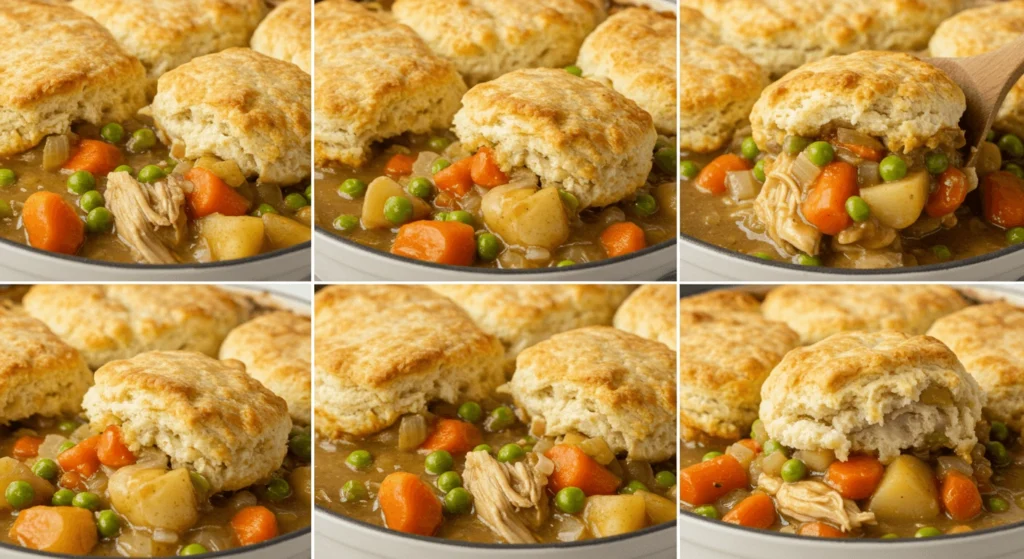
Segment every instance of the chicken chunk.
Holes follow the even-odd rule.
[[[782,514],[802,522],[823,521],[837,526],[845,533],[859,528],[865,524],[874,525],[876,521],[873,512],[861,511],[854,501],[844,498],[836,491],[826,484],[818,481],[809,480],[792,483],[785,483],[779,477],[762,474],[758,479],[758,487],[775,498],[778,510]]]
[[[766,232],[773,241],[788,252],[800,251],[810,255],[819,254],[822,235],[819,230],[805,221],[799,210],[806,194],[791,173],[795,158],[785,155],[778,158],[772,166],[761,190],[754,202],[755,215],[765,227]]]
[[[107,207],[113,215],[117,235],[126,244],[146,263],[155,264],[174,263],[178,261],[170,248],[182,244],[187,231],[186,224],[187,219],[184,210],[186,180],[176,175],[172,175],[163,180],[148,184],[142,184],[125,172],[109,173],[105,195]]]
[[[529,453],[525,459],[515,463],[500,463],[486,451],[476,451],[466,454],[466,464],[463,476],[466,489],[473,494],[477,514],[495,533],[510,543],[517,544],[538,542],[533,530],[541,526],[548,518],[550,514],[546,492],[548,477],[553,471],[554,465],[548,458],[536,453]]]

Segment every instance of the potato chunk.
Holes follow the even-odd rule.
[[[525,247],[534,246],[554,250],[569,238],[569,220],[557,189],[552,187],[538,189],[514,184],[510,184],[492,189],[483,197],[482,206],[485,222],[489,229],[500,236],[507,244]]]
[[[4,491],[14,481],[24,481],[30,484],[34,491],[33,505],[49,504],[55,489],[51,483],[35,475],[27,465],[14,458],[4,456],[0,461],[0,492]],[[11,509],[6,499],[0,496],[0,511],[6,511]]]
[[[900,180],[885,183],[861,189],[860,195],[869,205],[871,212],[882,224],[897,230],[901,230],[913,224],[921,214],[929,196],[929,176],[927,171],[920,171],[909,175]]]
[[[867,509],[875,514],[878,520],[885,522],[896,522],[930,520],[939,516],[940,508],[937,489],[933,472],[929,466],[918,458],[908,455],[901,455],[888,465],[881,481],[871,498]]]
[[[647,516],[645,498],[638,494],[630,495],[596,495],[588,497],[583,513],[583,517],[590,532],[596,537],[606,537],[628,533],[641,529],[645,526]]]
[[[413,210],[412,221],[423,219],[430,215],[430,206],[421,199],[413,196],[404,191],[398,183],[387,177],[379,177],[370,183],[366,191],[362,209],[361,222],[366,229],[383,228],[389,229],[397,226],[384,217],[384,206],[387,200],[394,196],[404,197],[412,203]]]
[[[260,218],[249,216],[226,216],[219,214],[212,214],[197,221],[200,233],[210,250],[212,258],[217,261],[233,260],[258,255],[262,250],[264,239],[264,222]]]
[[[108,488],[111,504],[134,525],[151,528],[160,528],[180,533],[192,527],[198,521],[198,507],[195,492],[188,470],[181,468],[168,471],[160,468],[129,466],[118,470],[110,477]]]
[[[267,213],[262,216],[265,234],[272,248],[277,249],[286,248],[300,243],[308,242],[311,238],[311,231],[310,227],[299,222],[277,214]]]
[[[87,555],[98,542],[97,528],[91,512],[85,508],[66,507],[36,506],[20,512],[10,532],[10,537],[24,547],[47,552],[74,555]]]
[[[645,502],[646,513],[648,518],[652,524],[658,524],[675,520],[677,515],[677,507],[672,501],[661,496],[647,491],[637,491],[636,494],[642,496]]]

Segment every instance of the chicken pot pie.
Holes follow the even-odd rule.
[[[459,305],[468,308],[486,330],[495,317],[481,314],[478,291],[446,288],[447,298],[420,286],[348,286],[326,288],[318,293],[315,312],[317,380],[316,429],[321,438],[316,448],[317,505],[346,517],[403,533],[483,543],[532,544],[582,540],[619,535],[676,519],[677,506],[671,499],[674,482],[675,426],[674,353],[663,344],[605,326],[590,326],[559,333],[520,352],[512,380],[501,388],[501,343],[477,327]],[[569,302],[576,293],[593,313],[611,319],[597,286],[539,286]],[[490,291],[501,293],[500,307],[516,288],[524,292],[515,298],[528,305],[543,291],[527,286],[503,286]],[[571,304],[538,306],[533,313],[539,319],[547,309],[553,316],[542,322],[560,323]]]

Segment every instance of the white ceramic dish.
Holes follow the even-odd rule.
[[[736,526],[682,511],[679,518],[679,540],[681,557],[699,559],[964,559],[1019,559],[1024,557],[1024,522],[969,533],[923,539],[877,540],[858,539],[832,540],[798,536]],[[953,285],[976,300],[987,301],[1004,299],[1024,306],[1024,291],[1015,286],[1003,286]],[[738,289],[763,292],[761,287],[750,286]]]

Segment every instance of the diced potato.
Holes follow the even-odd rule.
[[[10,532],[10,537],[26,548],[54,553],[74,555],[87,555],[98,542],[97,530],[92,512],[84,508],[70,507],[36,506],[20,512]]]
[[[264,239],[264,221],[260,218],[249,216],[226,216],[219,214],[212,214],[197,221],[201,237],[205,240],[214,261],[222,261],[249,257],[257,255],[262,251]]]
[[[921,214],[928,198],[929,192],[929,174],[923,170],[909,175],[898,181],[889,182],[861,189],[860,195],[869,205],[871,212],[882,224],[895,229],[901,230],[913,224]]]
[[[916,457],[909,455],[901,455],[888,465],[880,483],[868,504],[868,510],[874,513],[880,522],[924,521],[939,517],[940,508],[934,474],[928,465]]]
[[[266,213],[262,215],[264,232],[272,248],[279,249],[307,242],[311,239],[311,230],[309,226],[278,214]]]
[[[368,185],[364,198],[361,219],[362,226],[367,229],[378,228],[392,229],[396,226],[384,217],[384,207],[387,200],[394,196],[400,196],[406,198],[412,203],[413,209],[412,220],[420,220],[430,215],[430,206],[420,198],[412,196],[403,190],[400,184],[387,177],[379,177]]]
[[[578,446],[587,439],[587,438],[580,434],[575,432],[569,432],[564,435],[560,444],[574,445]]]
[[[762,464],[762,472],[772,476],[778,477],[781,476],[781,472],[783,465],[788,460],[784,452],[776,451],[764,458]],[[758,478],[752,477],[750,478],[755,480]]]
[[[814,451],[808,450],[799,450],[795,452],[793,457],[799,459],[804,462],[807,467],[812,471],[817,472],[825,472],[828,468],[836,459],[834,452],[828,449]]]
[[[27,465],[12,457],[2,457],[0,461],[0,495],[14,481],[24,481],[30,484],[34,491],[34,498],[31,505],[49,504],[56,488],[46,480],[35,475]],[[0,497],[0,512],[12,509],[5,498]]]
[[[297,211],[295,215],[296,220],[304,224],[308,227],[311,226],[312,220],[312,206],[305,206]]]
[[[299,498],[301,502],[307,505],[310,503],[311,495],[311,467],[304,466],[296,468],[292,471],[289,477],[289,482],[295,495]]]
[[[647,491],[637,491],[635,494],[642,496],[645,502],[646,512],[648,518],[652,524],[658,524],[671,521],[676,519],[677,511],[677,507],[672,501],[661,496]]]
[[[591,533],[596,537],[608,537],[632,532],[643,528],[646,524],[647,513],[645,500],[643,496],[634,493],[629,495],[596,495],[588,497],[583,513],[583,517]]]
[[[108,489],[111,504],[134,525],[150,528],[160,528],[180,533],[191,528],[198,520],[198,507],[195,491],[188,470],[181,468],[169,471],[159,468],[128,466],[118,470],[110,477]]]
[[[740,465],[745,469],[749,468],[756,455],[757,454],[739,442],[738,442],[731,445],[727,448],[725,453],[731,455],[739,461]]]
[[[615,455],[607,443],[603,438],[598,437],[584,440],[579,445],[582,450],[600,464],[606,465],[615,459]]]
[[[534,246],[553,250],[565,242],[569,236],[569,220],[557,188],[551,187],[538,189],[511,184],[492,189],[483,197],[482,206],[485,222],[490,230],[501,236],[507,244],[527,247]]]

